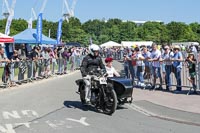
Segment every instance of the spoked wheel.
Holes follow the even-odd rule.
[[[104,106],[103,111],[105,114],[112,115],[115,111],[117,107],[117,97],[115,92],[112,86],[113,85],[109,85],[109,83],[107,87],[108,87],[110,88],[106,88],[109,90],[105,92],[106,94],[105,99],[104,97],[105,102],[104,100]]]

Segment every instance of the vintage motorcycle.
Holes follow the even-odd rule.
[[[89,80],[91,84],[91,96],[90,101],[91,105],[95,107],[98,110],[104,111],[102,112],[109,115],[112,115],[115,111],[117,107],[117,97],[114,89],[112,84],[107,82],[107,74],[101,70],[97,70],[99,71],[92,71],[89,75]],[[78,79],[80,80],[76,80],[76,83],[79,87],[78,92],[79,90],[80,96],[81,101],[84,105],[85,101],[85,84],[83,80],[84,79]]]

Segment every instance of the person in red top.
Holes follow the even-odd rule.
[[[135,61],[136,55],[137,54],[135,50],[134,49],[131,57],[132,61],[133,73],[132,72],[133,81],[136,77],[137,69],[136,59]]]

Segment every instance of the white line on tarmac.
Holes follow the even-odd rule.
[[[157,116],[157,115],[140,107],[134,104],[126,104],[127,106],[136,111],[147,116]]]
[[[127,104],[125,105],[132,109],[136,111],[149,117],[152,117],[160,119],[174,122],[188,125],[200,126],[200,124],[198,123],[196,123],[194,122],[181,119],[174,118],[166,116],[156,114],[146,110],[134,104]]]

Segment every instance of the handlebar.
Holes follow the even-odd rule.
[[[95,76],[101,77],[99,76],[107,77],[108,74],[107,74],[106,70],[102,69],[99,70],[94,71],[90,71],[88,74],[92,76],[93,75],[97,75]]]

